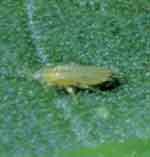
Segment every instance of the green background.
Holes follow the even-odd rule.
[[[146,157],[150,156],[150,152],[148,148],[150,135],[150,53],[150,0],[13,0],[1,0],[0,3],[0,156],[23,157],[28,157],[32,156],[41,157],[45,156],[58,157],[62,156],[93,157],[100,157],[112,156],[141,156]],[[70,63],[71,62],[96,65],[109,68],[118,73],[123,74],[127,81],[113,91],[108,91],[88,93],[87,91],[82,91],[77,94],[78,102],[76,104],[71,96],[54,88],[45,88],[39,83],[31,78],[31,73],[36,71],[48,64]]]

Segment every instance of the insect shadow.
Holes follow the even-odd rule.
[[[116,89],[123,84],[123,82],[117,78],[113,78],[111,81],[107,81],[100,85],[99,86],[98,84],[96,88],[100,89],[102,91],[111,91]]]
[[[86,91],[88,93],[92,93],[100,91],[103,91],[101,92],[105,91],[107,92],[116,90],[116,89],[124,84],[124,81],[121,80],[117,78],[113,78],[112,80],[104,82],[104,83],[96,85],[93,86],[85,89],[85,88],[76,87],[72,86],[73,88],[74,93],[76,93],[76,94],[80,92],[84,92]],[[68,93],[64,88],[62,92],[67,93]]]

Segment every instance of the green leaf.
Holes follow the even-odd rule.
[[[59,156],[66,157],[94,157],[108,157],[106,156],[115,157],[120,157],[118,156],[127,157],[147,157],[150,155],[150,151],[149,149],[150,145],[150,141],[148,140],[141,140],[135,139],[133,140],[127,140],[121,143],[114,142],[114,143],[107,144],[103,144],[94,148],[82,148],[78,150],[69,151],[67,152],[63,151],[56,154]]]
[[[150,32],[149,26],[150,16],[150,0],[144,0],[88,0],[1,0],[0,3],[0,114],[0,156],[19,157],[21,156],[26,157],[34,156],[38,157],[49,156],[59,157],[64,154],[65,157],[70,156],[95,156],[115,156],[129,156],[133,157],[141,155],[145,157],[149,156],[149,142],[143,142],[150,138],[150,74],[150,46],[149,42]],[[32,78],[32,74],[48,64],[62,64],[72,62],[93,65],[109,68],[113,71],[125,77],[125,81],[117,88],[111,91],[95,91],[97,92],[79,91],[77,94],[78,104],[72,97],[61,90],[49,87],[45,87]],[[119,143],[119,141],[125,141],[125,143]]]

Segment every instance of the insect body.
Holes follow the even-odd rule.
[[[74,87],[82,88],[83,89],[90,88],[93,86],[99,85],[105,83],[103,82],[111,81],[113,75],[111,70],[105,69],[95,66],[85,65],[81,65],[73,63],[69,64],[63,65],[58,65],[54,67],[47,67],[42,69],[34,74],[34,78],[40,81],[45,83],[50,86],[55,86],[57,87],[69,89],[70,92],[71,90],[71,88]]]

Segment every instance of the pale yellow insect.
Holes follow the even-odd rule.
[[[71,87],[76,87],[84,89],[87,89],[97,85],[103,84],[104,82],[111,81],[112,79],[113,74],[111,70],[91,65],[83,65],[72,63],[69,64],[53,66],[55,67],[49,67],[43,68],[35,73],[33,77],[35,79],[47,84],[49,86],[54,86],[67,89],[68,92],[73,92],[73,88]]]

